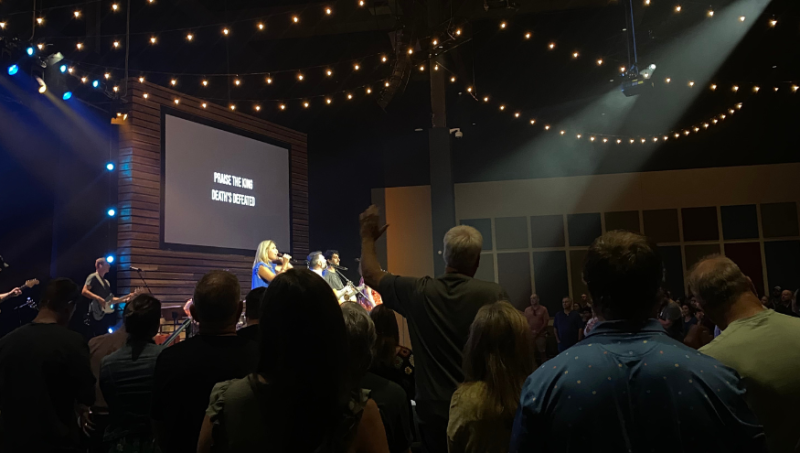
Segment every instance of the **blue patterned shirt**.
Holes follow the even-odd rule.
[[[670,338],[658,322],[651,319],[642,327],[623,321],[600,322],[585,339],[540,367],[525,382],[514,424],[510,452],[705,452],[756,452],[765,450],[763,430],[744,400],[740,379],[734,370]]]

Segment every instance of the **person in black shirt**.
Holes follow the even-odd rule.
[[[158,357],[155,368],[153,403],[151,414],[154,423],[156,439],[163,453],[195,452],[201,426],[211,391],[216,383],[227,380],[241,378],[254,371],[258,361],[258,347],[257,343],[236,335],[236,324],[243,308],[240,298],[240,284],[235,275],[225,271],[216,270],[208,273],[199,281],[195,289],[191,310],[192,316],[199,324],[199,335],[165,349]]]
[[[423,446],[430,452],[447,452],[447,439],[446,434],[451,396],[464,377],[462,367],[464,346],[477,311],[484,305],[509,299],[504,290],[496,283],[481,281],[473,278],[479,266],[483,238],[476,229],[463,225],[454,227],[445,234],[443,255],[446,265],[446,273],[439,277],[412,278],[395,276],[381,270],[374,243],[385,231],[387,226],[380,227],[377,207],[371,205],[360,217],[362,244],[362,270],[365,283],[379,292],[385,304],[408,319],[412,345],[417,363],[416,376],[416,401]]]
[[[89,364],[89,350],[82,336],[66,328],[75,308],[75,300],[79,293],[78,287],[71,279],[57,278],[48,284],[39,303],[39,313],[31,324],[20,327],[0,340],[0,452],[78,452],[80,432],[76,414],[76,407],[80,408],[82,419],[88,414],[88,407],[95,401],[95,380]]]
[[[257,287],[249,292],[245,299],[245,307],[246,327],[242,328],[237,331],[238,336],[254,341],[258,341],[259,329],[260,307],[262,299],[267,287]]]

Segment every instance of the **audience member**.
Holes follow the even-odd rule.
[[[779,313],[786,315],[793,316],[798,316],[795,312],[793,308],[793,295],[792,291],[788,290],[783,290],[778,301],[775,305],[774,310]]]
[[[581,338],[582,322],[581,316],[577,311],[573,310],[573,301],[568,297],[564,297],[562,300],[563,311],[556,313],[553,325],[559,353],[563,352],[578,342]]]
[[[378,408],[374,401],[364,402],[360,392],[354,397],[346,328],[342,312],[330,287],[321,277],[306,269],[293,269],[279,275],[269,285],[261,305],[261,330],[257,371],[241,379],[227,380],[214,385],[197,447],[197,452],[240,452],[263,451],[288,452],[388,452],[388,447]]]
[[[668,335],[677,341],[682,342],[684,337],[683,324],[681,320],[682,316],[681,306],[669,298],[666,294],[662,293],[660,297],[661,303],[660,313],[658,317],[659,321],[666,331]]]
[[[483,239],[476,229],[463,225],[452,228],[444,236],[443,257],[446,264],[445,274],[436,278],[415,278],[395,276],[381,270],[375,248],[375,242],[384,232],[387,226],[380,227],[377,207],[371,206],[360,216],[362,245],[361,265],[366,284],[378,290],[385,305],[401,314],[408,320],[412,346],[419,366],[416,371],[416,407],[423,444],[428,452],[447,452],[447,423],[451,397],[458,384],[463,381],[462,351],[467,339],[470,325],[479,309],[484,305],[508,298],[502,288],[495,283],[481,281],[473,278],[478,268]]]
[[[766,295],[765,295],[761,297],[760,300],[762,304],[765,308],[772,308],[770,304],[769,297]]]
[[[684,334],[688,334],[690,328],[698,323],[698,321],[695,315],[695,311],[693,307],[689,303],[685,303],[681,305],[681,310],[683,330]]]
[[[777,308],[780,303],[782,295],[782,290],[780,286],[775,286],[773,289],[770,299],[772,309],[777,311]]]
[[[369,398],[375,402],[379,408],[385,431],[390,453],[402,453],[410,451],[412,439],[412,415],[405,391],[398,385],[386,379],[368,371],[373,359],[373,350],[376,338],[375,327],[366,309],[358,303],[352,302],[345,302],[341,306],[347,333],[351,366],[350,371],[357,388],[369,390]]]
[[[540,304],[540,300],[538,295],[535,293],[530,296],[530,306],[525,308],[524,315],[527,320],[533,343],[532,353],[535,363],[541,364],[547,360],[546,353],[546,348],[547,330],[550,318],[549,313],[546,307]]]
[[[89,438],[89,453],[108,453],[108,443],[104,439],[104,434],[109,422],[109,412],[108,405],[102,393],[100,385],[100,372],[102,360],[125,345],[127,338],[127,333],[123,324],[115,331],[91,338],[88,343],[91,369],[96,381],[95,390],[96,397],[89,414],[84,430]]]
[[[696,324],[692,325],[686,334],[683,341],[685,345],[697,350],[708,344],[714,339],[715,325],[705,314],[702,310],[696,310],[695,315],[697,322]]]
[[[584,337],[589,335],[590,333],[594,328],[598,322],[598,318],[594,311],[594,307],[592,307],[591,310],[591,317],[586,324],[584,328],[583,333]]]
[[[152,341],[159,329],[161,317],[161,301],[147,294],[142,294],[133,298],[124,309],[124,329],[127,333],[125,345],[117,351],[103,358],[100,373],[100,386],[108,406],[109,419],[104,438],[105,442],[109,443],[111,452],[124,452],[135,451],[141,453],[155,452],[154,440],[150,418],[154,370],[157,357],[164,350]]]
[[[199,324],[199,334],[165,349],[157,358],[154,375],[154,388],[152,414],[157,442],[163,453],[186,452],[195,452],[199,433],[211,391],[216,383],[231,379],[242,378],[255,369],[258,358],[257,343],[236,335],[236,325],[242,310],[239,281],[232,273],[216,270],[204,275],[196,286],[191,307],[192,316]]]
[[[246,326],[237,331],[237,335],[252,341],[258,341],[260,310],[260,305],[267,287],[257,287],[249,292],[245,299],[245,308]]]
[[[381,304],[373,308],[370,315],[376,330],[376,340],[374,348],[374,356],[370,372],[387,379],[401,386],[406,393],[409,400],[413,399],[415,394],[414,365],[414,357],[411,350],[399,345],[399,331],[398,322],[394,311]]]
[[[452,397],[448,430],[448,453],[507,453],[514,417],[519,403],[522,386],[526,378],[534,369],[532,357],[532,336],[526,319],[509,302],[498,302],[481,307],[472,324],[469,337],[465,348],[464,363],[465,382],[456,390]]]
[[[56,278],[47,285],[39,303],[39,312],[32,323],[22,326],[0,339],[0,452],[67,452],[78,451],[80,432],[76,411],[77,407],[83,420],[95,398],[95,382],[89,363],[89,351],[83,336],[66,328],[75,308],[75,300],[79,294],[79,288],[73,281],[65,278]]]
[[[739,377],[734,371],[670,338],[654,317],[659,306],[659,291],[663,278],[663,264],[654,243],[635,233],[611,231],[596,239],[587,252],[582,275],[593,298],[595,312],[600,320],[590,336],[564,354],[552,359],[529,377],[524,385],[512,435],[510,452],[582,452],[591,451],[624,452],[720,452],[725,451],[756,452],[765,449],[763,430],[744,400]]]
[[[721,256],[712,256],[698,263],[691,272],[688,283],[701,305],[722,330],[721,334],[700,351],[735,369],[741,376],[746,389],[745,397],[750,406],[763,424],[770,452],[795,452],[800,446],[800,434],[795,416],[800,403],[800,381],[797,374],[800,357],[800,320],[765,309],[755,292],[752,282],[732,260]]]

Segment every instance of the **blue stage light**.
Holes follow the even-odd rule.
[[[33,55],[35,51],[34,47],[28,47],[26,50],[27,55],[31,56]]]
[[[8,67],[8,74],[13,76],[14,75],[18,73],[19,69],[18,65],[15,64]]]
[[[116,214],[116,212],[114,208],[110,208],[109,210],[108,208],[107,215],[110,217],[114,217]]]
[[[108,333],[111,334],[114,332],[113,328],[108,328]]]
[[[110,162],[108,164],[107,162],[106,169],[109,171],[113,171],[115,167],[114,163]]]
[[[63,94],[62,99],[66,101],[67,100],[71,99],[72,95],[72,92],[68,91]]]
[[[108,263],[113,263],[115,259],[116,258],[112,255],[110,254],[105,257],[105,258]]]
[[[59,69],[61,73],[65,73],[67,70],[67,66],[65,65],[61,65]]]
[[[99,80],[94,80],[92,83],[92,85],[94,88],[98,88],[99,86]]]

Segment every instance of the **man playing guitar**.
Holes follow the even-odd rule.
[[[114,314],[114,304],[122,302],[128,302],[134,294],[130,294],[121,298],[113,295],[110,289],[110,283],[104,277],[110,269],[110,265],[105,258],[98,258],[95,262],[95,266],[96,272],[89,275],[82,290],[82,295],[90,300],[90,307],[89,307],[91,332],[93,336],[101,335],[105,333],[110,326],[114,324],[116,320]]]
[[[312,253],[308,256],[308,268],[322,277],[332,288],[340,304],[347,301],[354,300],[355,295],[355,291],[350,285],[346,286],[341,284],[341,280],[336,277],[337,280],[331,280],[330,276],[324,275],[323,270],[328,267],[328,263],[320,250]],[[338,282],[338,287],[334,285]]]

